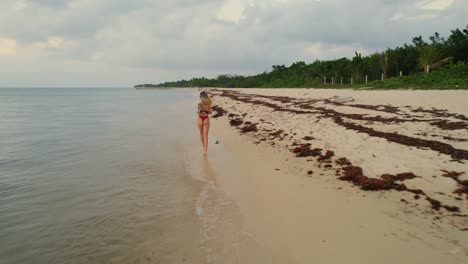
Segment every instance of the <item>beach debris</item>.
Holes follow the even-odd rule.
[[[312,175],[314,173],[312,172],[314,171],[311,170],[307,171],[308,176],[309,175]]]
[[[242,124],[243,124],[243,120],[239,118],[235,118],[237,119],[231,119],[230,121],[230,125],[233,126],[238,126]]]
[[[320,118],[330,118],[338,125],[345,127],[345,128],[367,134],[372,137],[385,138],[387,141],[399,144],[421,148],[427,148],[437,152],[449,155],[455,160],[468,160],[468,150],[457,149],[448,144],[432,140],[427,140],[408,136],[396,133],[377,131],[369,127],[365,127],[358,124],[343,120],[343,118],[354,120],[372,121],[385,123],[416,122],[435,122],[435,120],[419,119],[403,119],[395,117],[369,116],[362,114],[350,114],[342,113],[326,107],[313,106],[313,103],[321,100],[312,100],[309,102],[294,102],[293,98],[282,96],[249,95],[234,91],[223,91],[218,95],[237,101],[271,108],[274,111],[278,111],[299,114],[318,114]],[[356,105],[345,105],[348,106],[357,107],[395,113],[399,111],[397,107],[385,105],[374,106]],[[260,100],[257,98],[263,98],[284,103],[290,103],[304,110],[290,109],[284,107],[276,104]],[[451,117],[456,117],[464,121],[468,121],[468,118],[459,114],[450,114]],[[440,111],[433,110],[439,113]]]
[[[457,182],[458,183],[460,183],[460,180],[457,178],[461,175],[465,173],[466,172],[456,172],[454,171],[440,170],[445,173],[441,176],[446,177],[447,177],[451,178]]]
[[[414,174],[415,173],[409,172],[405,172],[407,173],[400,173],[394,176],[394,180],[397,181],[403,181],[408,179],[412,179],[417,177],[419,177]]]
[[[445,173],[442,176],[451,178],[457,183],[458,187],[452,192],[460,196],[464,194],[465,194],[467,200],[468,198],[468,180],[460,180],[459,177],[460,175],[464,174],[464,172],[460,172],[441,170]]]
[[[442,205],[442,207],[448,211],[453,212],[460,212],[460,211],[459,207],[455,206]]]
[[[390,186],[390,184],[386,182],[386,181],[382,179],[370,178],[366,176],[363,175],[363,173],[362,168],[355,166],[349,165],[351,166],[344,167],[345,175],[338,178],[341,180],[351,182],[355,185],[361,187],[361,189],[366,190],[375,190],[388,189]]]
[[[466,121],[468,121],[468,117],[465,116],[461,114],[451,113],[447,112],[449,111],[445,109],[437,109],[433,107],[430,109],[424,109],[420,107],[416,109],[414,109],[410,106],[405,106],[410,109],[411,109],[412,112],[417,113],[425,113],[430,114],[435,117],[439,117],[447,118],[451,117],[452,118],[461,120]]]
[[[241,130],[242,133],[255,132],[257,132],[258,131],[257,126],[257,124],[252,124],[244,126]]]
[[[441,120],[439,119],[415,119],[411,117],[425,117],[421,116],[411,115],[405,112],[401,112],[399,107],[388,105],[374,105],[352,104],[344,104],[333,102],[328,99],[311,99],[307,101],[296,102],[293,98],[282,96],[250,95],[243,94],[242,96],[238,96],[242,93],[235,91],[224,91],[219,95],[227,97],[239,102],[251,103],[259,105],[263,105],[275,109],[272,111],[285,111],[293,113],[311,114],[312,112],[281,108],[277,105],[251,98],[263,98],[281,102],[282,103],[289,103],[295,106],[298,106],[302,108],[321,111],[328,108],[310,106],[318,102],[324,102],[339,106],[341,105],[358,108],[367,109],[375,111],[379,111],[396,114],[413,119],[406,119],[384,118],[378,116],[379,122],[406,122],[410,121],[423,122],[431,122]],[[446,118],[450,117],[464,121],[468,121],[468,117],[461,114],[453,113],[448,113],[448,111],[443,109],[437,109],[433,108],[429,110],[420,108],[415,110],[409,106],[405,106],[413,113],[417,113],[421,112],[426,113],[430,113],[437,118]],[[366,115],[354,115],[354,117],[362,120],[372,120],[372,117],[366,117]],[[352,117],[344,113],[340,113],[347,118],[354,118]],[[332,112],[335,110],[328,109]]]
[[[270,135],[272,140],[278,138],[280,139],[278,140],[283,140],[284,138],[284,136],[288,135],[286,134],[285,133],[283,137],[281,137],[282,132],[283,134],[284,132],[284,130],[278,130],[275,132],[273,132],[268,135]]]
[[[344,166],[347,165],[351,165],[351,162],[347,159],[343,157],[338,159],[335,162],[340,165]]]
[[[431,136],[436,137],[442,137],[443,139],[457,142],[468,142],[468,139],[464,138],[456,138],[449,136],[444,136],[432,134]]]
[[[216,141],[215,144],[219,144],[219,141]]]
[[[334,96],[329,99],[331,102],[340,103],[351,102],[355,101],[354,98],[350,97],[340,96]]]
[[[437,200],[433,199],[429,197],[426,197],[426,199],[431,205],[432,209],[436,210],[436,211],[440,210],[441,204],[441,202]]]
[[[300,146],[293,149],[292,152],[296,154],[296,157],[303,157],[314,156],[312,157],[319,156],[321,153],[322,149],[316,148],[312,149],[310,148],[311,144],[309,143],[305,144],[301,144]]]
[[[419,189],[409,189],[403,184],[398,184],[394,181],[403,181],[407,179],[411,179],[418,176],[411,173],[402,173],[395,176],[390,174],[383,174],[380,179],[376,178],[370,178],[363,175],[362,168],[355,166],[350,165],[343,168],[345,175],[338,178],[338,179],[351,182],[355,185],[360,187],[363,190],[388,190],[393,189],[399,191],[405,191],[410,192],[415,194],[414,198],[419,199],[420,195],[424,195],[427,201],[431,204],[431,208],[438,211],[441,207],[451,212],[460,212],[459,208],[455,206],[444,205],[439,201],[430,197],[421,190]]]
[[[453,130],[464,129],[468,129],[468,123],[466,122],[458,121],[460,122],[452,122],[445,120],[441,120],[439,121],[430,123],[431,125],[436,126],[441,129],[446,130]]]
[[[344,176],[339,177],[340,180],[349,181],[364,190],[385,190],[397,187],[398,184],[395,183],[395,181],[402,181],[406,179],[406,174],[401,174],[404,175],[399,177],[389,174],[384,174],[379,178],[371,178],[364,176],[362,168],[353,165],[349,165],[343,168],[345,173]]]
[[[319,159],[317,160],[321,161],[324,161],[329,160],[333,155],[334,157],[334,152],[330,150],[327,150],[325,154],[326,155],[320,155]]]
[[[432,114],[435,118],[430,118],[425,115],[416,115],[408,113],[408,110],[403,111],[399,107],[388,105],[376,105],[344,104],[326,99],[299,100],[284,96],[273,96],[246,94],[236,91],[220,91],[219,96],[227,97],[235,101],[251,104],[257,107],[271,108],[271,112],[284,112],[292,114],[305,114],[318,122],[322,119],[327,119],[344,128],[369,135],[371,137],[383,138],[390,142],[422,149],[428,149],[451,156],[454,161],[468,160],[468,151],[455,148],[448,144],[434,140],[423,139],[394,132],[388,132],[378,131],[369,126],[376,122],[385,124],[409,122],[425,123],[444,130],[468,129],[468,118],[462,115],[450,113],[446,110],[431,109],[414,109],[407,107],[412,113],[423,112]],[[338,179],[350,182],[366,191],[390,190],[403,191],[412,193],[415,200],[425,197],[430,204],[432,209],[437,210],[441,208],[451,212],[459,212],[459,207],[446,205],[431,197],[420,189],[411,189],[401,182],[419,177],[410,172],[401,173],[394,175],[385,173],[378,178],[371,178],[364,175],[361,167],[353,166],[348,159],[343,157],[333,161],[342,168],[335,170]],[[295,141],[290,145],[294,147],[291,151],[298,157],[318,157],[319,167],[333,168],[331,159],[334,155],[333,151],[329,150],[322,155],[323,148],[312,148],[310,143],[302,144]],[[314,103],[324,102],[329,104],[360,108],[390,113],[400,116],[396,117],[383,116],[377,115],[343,113]],[[447,176],[455,180],[460,187],[453,192],[460,195],[465,194],[468,200],[468,180],[463,181],[453,174],[444,171]],[[280,130],[261,129],[269,133],[260,136],[259,141],[267,141],[263,137],[268,135],[274,139],[279,138],[280,142],[287,134]],[[251,124],[246,124],[240,131],[257,132],[256,125],[254,130]],[[434,119],[451,117],[465,122],[457,122],[439,119]],[[303,140],[308,141],[316,138],[307,135]],[[276,125],[272,123],[261,119],[261,123]],[[447,140],[456,140],[445,136],[440,136]],[[282,102],[276,105],[270,101]],[[463,198],[454,197],[457,201]],[[308,172],[309,177],[314,172]],[[230,115],[233,119],[236,115]],[[272,146],[276,142],[270,142]],[[362,125],[368,123],[367,127]],[[311,158],[306,161],[313,161]],[[358,123],[354,120],[363,122]],[[375,154],[371,155],[376,158]],[[468,215],[460,215],[466,217]]]
[[[400,173],[396,175],[388,174],[384,174],[379,177],[387,182],[391,182],[392,183],[396,181],[402,181],[415,178],[419,176],[414,175],[414,173],[410,172],[406,172],[408,173]]]
[[[384,112],[388,113],[399,114],[400,112],[400,111],[399,107],[388,105],[373,105],[355,104],[346,104],[346,106],[357,108],[365,109],[370,110]]]
[[[214,106],[212,106],[212,110],[217,112],[216,114],[211,117],[213,118],[217,118],[222,116],[226,113],[228,112],[226,111],[221,107],[216,105]]]
[[[464,194],[466,195],[466,199],[468,199],[468,186],[462,186],[453,191],[453,193],[458,194],[460,197],[463,193]]]
[[[457,149],[452,146],[448,144],[437,141],[431,140],[427,140],[408,136],[396,133],[377,131],[372,128],[362,126],[358,124],[353,123],[344,121],[341,117],[335,117],[334,119],[335,123],[339,124],[345,127],[345,128],[368,134],[370,136],[374,137],[385,138],[387,141],[409,146],[412,146],[422,148],[427,148],[437,152],[449,155],[455,160],[468,160],[468,151],[461,149]]]

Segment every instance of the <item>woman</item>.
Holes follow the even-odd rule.
[[[208,133],[210,125],[209,115],[212,111],[211,110],[212,101],[211,99],[205,91],[204,91],[200,93],[200,101],[198,105],[198,112],[197,125],[199,129],[201,141],[203,146],[204,154],[205,158],[207,156],[208,144]]]

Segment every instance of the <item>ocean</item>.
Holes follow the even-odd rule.
[[[261,250],[253,237],[243,230],[241,213],[238,207],[215,182],[215,177],[236,177],[235,167],[226,170],[226,164],[232,164],[232,160],[211,135],[210,156],[208,160],[203,159],[196,121],[197,90],[191,89],[166,90],[17,88],[0,90],[0,263],[241,263],[244,255],[254,263]]]

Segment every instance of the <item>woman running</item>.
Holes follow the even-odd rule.
[[[200,93],[200,101],[198,105],[198,112],[197,125],[199,129],[201,141],[203,146],[204,155],[205,157],[207,156],[208,144],[208,133],[210,125],[209,115],[212,111],[211,112],[212,101],[211,99],[205,91],[204,91]]]

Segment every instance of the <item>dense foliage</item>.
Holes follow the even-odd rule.
[[[459,61],[458,63],[449,65],[439,70],[434,71],[428,74],[422,72],[406,76],[388,78],[383,81],[374,81],[370,82],[366,85],[361,85],[371,87],[374,89],[401,88],[424,89],[468,89],[468,64]]]
[[[172,82],[167,82],[155,85],[149,84],[139,85],[135,87],[245,87],[332,87],[355,87],[370,86],[378,88],[406,87],[421,88],[434,88],[438,85],[442,88],[467,88],[468,50],[468,25],[464,30],[456,29],[451,31],[451,35],[446,39],[440,36],[437,32],[426,41],[420,36],[413,38],[412,43],[366,56],[356,52],[352,58],[343,58],[332,60],[317,60],[310,64],[301,61],[294,63],[288,67],[284,65],[274,65],[271,71],[252,76],[244,76],[224,74],[212,79],[202,77]]]

